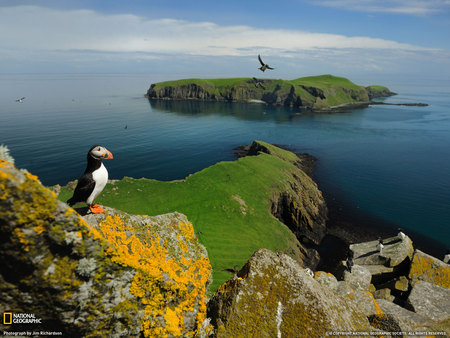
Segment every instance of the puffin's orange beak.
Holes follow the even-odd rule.
[[[102,156],[106,159],[113,159],[113,156],[111,152],[110,151],[106,149],[107,153]]]

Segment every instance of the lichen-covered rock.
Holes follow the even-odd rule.
[[[193,336],[204,323],[206,316],[205,294],[211,268],[205,250],[197,241],[192,226],[183,215],[177,213],[155,217],[133,216],[107,209],[106,215],[86,217],[87,222],[65,204],[57,200],[55,194],[41,185],[36,176],[18,171],[11,164],[0,160],[0,255],[2,263],[0,267],[0,312],[32,313],[43,322],[36,328],[62,332],[66,336],[136,336],[143,335],[148,337],[169,335],[176,336]],[[12,331],[21,328],[19,323],[8,327]],[[34,326],[26,325],[24,329],[31,330]]]
[[[338,282],[336,278],[333,274],[322,271],[316,271],[315,274],[314,278],[322,285],[329,288],[334,291],[336,291],[338,287]]]
[[[375,299],[384,299],[392,302],[395,298],[391,293],[391,289],[387,288],[381,288],[383,289],[379,289],[373,292]]]
[[[450,289],[446,288],[424,281],[417,281],[413,286],[407,301],[409,307],[415,312],[423,316],[430,318],[435,321],[442,321],[450,318]]]
[[[272,337],[314,337],[325,336],[327,331],[372,331],[367,318],[353,303],[338,295],[326,286],[322,286],[319,282],[309,275],[291,258],[283,254],[277,254],[265,249],[261,249],[254,253],[245,266],[240,270],[236,276],[222,285],[208,303],[208,317],[211,317],[217,337],[247,337],[251,336]]]
[[[419,250],[415,250],[410,269],[408,278],[409,277],[413,283],[417,281],[426,281],[446,288],[450,288],[450,265],[443,262],[442,261]]]
[[[354,265],[351,272],[347,269],[344,261],[341,261],[336,270],[335,276],[338,280],[345,281],[355,290],[369,291],[369,286],[371,282],[372,276],[368,269],[361,265]]]
[[[399,324],[401,328],[401,331],[427,331],[426,328],[430,323],[429,319],[414,312],[408,310],[396,304],[384,299],[377,299],[377,302],[383,311],[385,313],[393,316]]]
[[[414,250],[412,242],[407,235],[402,241],[397,237],[395,237],[384,239],[384,247],[381,254],[377,248],[378,241],[372,241],[354,244],[350,245],[350,250],[352,250],[354,254],[354,263],[360,265],[383,265],[387,267],[395,267],[399,265],[408,258],[411,259],[413,255]]]

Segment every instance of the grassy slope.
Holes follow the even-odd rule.
[[[109,183],[96,202],[134,214],[156,215],[176,211],[184,213],[193,224],[200,242],[206,246],[213,269],[213,283],[209,289],[213,291],[232,275],[224,269],[243,265],[254,251],[260,248],[266,248],[276,251],[299,250],[295,247],[296,237],[270,213],[270,198],[289,184],[292,179],[291,173],[298,170],[292,163],[298,159],[294,154],[264,143],[277,155],[262,154],[258,156],[245,157],[233,162],[221,162],[194,174],[181,181],[164,182],[148,179],[139,179],[125,178],[113,185]],[[64,186],[59,197],[63,202],[71,196],[71,190]],[[245,202],[245,206],[240,203]]]
[[[352,103],[360,100],[367,101],[367,90],[362,86],[357,85],[345,78],[331,75],[322,75],[316,76],[304,77],[292,80],[284,80],[264,79],[265,90],[259,89],[260,93],[269,92],[288,93],[293,85],[296,93],[304,102],[314,103],[315,108],[329,107],[347,103]],[[219,95],[230,90],[233,87],[248,87],[254,90],[254,85],[251,78],[224,78],[222,79],[185,79],[172,81],[160,82],[155,84],[155,90],[169,86],[174,87],[191,84],[197,84],[203,88],[211,94]],[[326,93],[326,99],[317,99],[301,87],[299,85],[318,88]],[[371,86],[372,90],[384,90],[388,88],[379,86]],[[351,97],[350,90],[354,93],[358,93],[359,100]]]

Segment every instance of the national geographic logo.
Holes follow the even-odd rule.
[[[40,318],[36,318],[35,314],[31,313],[18,313],[7,312],[3,313],[3,324],[5,325],[18,324],[42,324],[42,319]]]
[[[6,325],[11,325],[12,323],[12,313],[10,312],[5,312],[3,315],[3,324]]]

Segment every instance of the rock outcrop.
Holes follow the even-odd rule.
[[[62,332],[64,336],[107,336],[111,337],[128,336],[192,336],[207,328],[206,322],[206,289],[211,270],[206,251],[198,242],[191,225],[185,216],[176,213],[152,217],[130,215],[111,209],[102,215],[89,215],[84,219],[65,204],[57,200],[55,194],[41,185],[36,176],[19,171],[10,163],[0,160],[0,255],[2,263],[0,267],[0,312],[25,313],[32,314],[43,322],[33,326],[14,323],[3,328],[9,331],[38,329]]]
[[[366,316],[357,308],[353,302],[348,301],[317,281],[287,255],[274,253],[265,249],[260,249],[254,254],[243,268],[231,279],[219,288],[208,304],[208,316],[211,317],[218,337],[256,336],[273,337],[321,337],[332,331],[373,331]]]

